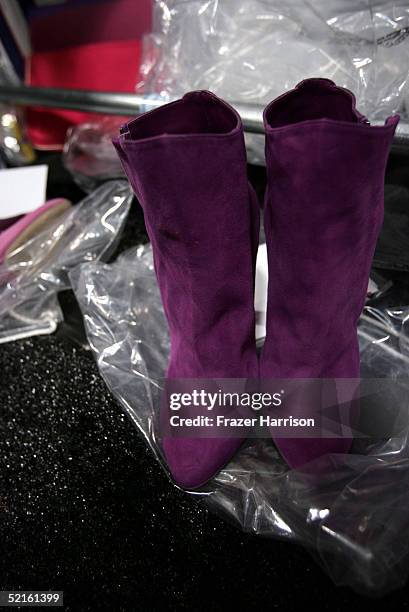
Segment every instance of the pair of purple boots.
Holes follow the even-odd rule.
[[[303,80],[297,87],[270,103],[264,111],[268,184],[264,208],[264,221],[268,254],[269,278],[266,340],[259,359],[256,351],[254,299],[255,266],[259,233],[259,203],[247,179],[245,147],[241,119],[235,110],[210,92],[196,91],[127,123],[114,143],[135,193],[143,208],[146,226],[152,244],[156,273],[172,342],[167,378],[239,378],[264,379],[359,378],[359,352],[356,327],[364,304],[371,262],[383,217],[383,193],[386,162],[399,116],[389,117],[384,126],[374,127],[356,110],[354,94],[323,78]],[[242,441],[236,438],[164,438],[164,452],[174,480],[183,488],[196,488],[204,484],[228,462]],[[351,439],[281,439],[275,442],[289,466],[296,468],[326,453],[347,453]]]

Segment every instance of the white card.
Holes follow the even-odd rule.
[[[45,201],[48,170],[48,165],[38,165],[20,168],[4,169],[0,169],[0,219],[5,219],[30,212],[42,205]]]
[[[258,249],[256,267],[255,292],[255,297],[256,327],[256,340],[264,338],[266,334],[266,320],[267,298],[268,274],[267,249],[265,244],[260,244]]]

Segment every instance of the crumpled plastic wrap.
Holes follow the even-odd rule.
[[[326,77],[355,92],[360,110],[371,119],[382,119],[398,109],[409,71],[409,8],[407,3],[396,0],[290,0],[285,3],[275,0],[154,0],[154,32],[145,38],[145,54],[141,72],[142,79],[139,86],[147,94],[157,93],[164,96],[177,97],[192,89],[209,88],[230,101],[266,103],[308,77]]]
[[[108,258],[116,245],[127,217],[133,196],[127,181],[113,181],[104,184],[78,204],[59,217],[47,228],[12,252],[0,267],[0,343],[34,335],[53,333],[62,318],[62,314],[57,297],[58,292],[70,288],[69,271],[82,262],[89,262]]]
[[[406,579],[408,569],[405,559],[409,551],[409,525],[407,515],[409,500],[409,443],[406,430],[398,437],[379,440],[356,438],[352,454],[344,455],[326,455],[312,462],[301,471],[289,470],[271,440],[257,439],[248,440],[231,461],[208,485],[203,495],[206,503],[238,524],[244,531],[299,543],[307,547],[336,584],[349,586],[361,593],[376,595],[401,586]],[[152,449],[165,470],[158,425],[161,388],[169,353],[169,339],[153,267],[152,251],[149,245],[130,249],[110,265],[94,262],[82,264],[70,272],[72,286],[83,313],[88,339],[105,382]],[[362,373],[364,377],[386,377],[408,387],[409,347],[409,308],[378,310],[367,306],[361,318],[359,328]]]
[[[154,32],[145,37],[143,59],[137,91],[167,101],[194,89],[209,89],[228,101],[234,102],[266,104],[307,77],[326,77],[356,93],[358,109],[371,120],[383,120],[400,107],[409,71],[409,5],[400,0],[267,0],[154,0]],[[263,163],[263,138],[251,134],[247,139],[251,162]]]
[[[107,116],[95,121],[81,124],[73,127],[68,130],[63,152],[63,163],[69,171],[78,185],[85,191],[89,193],[101,183],[109,179],[125,177],[120,161],[112,142],[112,138],[117,135],[120,127],[127,119],[123,117],[111,117]]]

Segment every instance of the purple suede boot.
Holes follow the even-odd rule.
[[[388,118],[384,126],[374,127],[355,109],[355,98],[351,92],[337,86],[330,80],[317,78],[303,81],[295,88],[269,104],[264,113],[268,183],[264,215],[269,267],[268,306],[266,339],[261,358],[260,377],[264,378],[358,378],[360,373],[357,324],[364,305],[369,273],[377,238],[383,219],[384,174],[389,151],[399,116]],[[296,468],[326,453],[348,453],[351,443],[351,438],[281,438],[276,440],[278,448],[290,466]]]
[[[114,142],[133,189],[143,209],[146,227],[152,244],[156,273],[170,333],[171,347],[167,378],[258,378],[258,367],[255,343],[254,280],[259,227],[259,204],[247,180],[245,147],[241,120],[235,110],[210,92],[199,91],[186,94],[182,99],[152,111],[128,123]],[[164,452],[171,472],[176,482],[184,488],[196,488],[205,483],[227,463],[242,441],[238,439],[164,437]]]

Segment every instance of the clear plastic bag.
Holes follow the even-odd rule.
[[[307,77],[326,77],[356,93],[358,108],[371,120],[383,120],[400,107],[409,71],[409,8],[406,2],[395,0],[292,0],[285,2],[277,0],[154,0],[154,32],[145,38],[142,66],[137,90],[147,95],[157,95],[165,101],[179,97],[189,90],[209,89],[229,101],[235,102],[265,104]],[[251,161],[263,163],[263,139],[256,135],[248,135],[247,140]]]
[[[99,121],[89,122],[73,127],[68,130],[63,152],[63,163],[73,177],[76,183],[84,190],[89,193],[102,182],[111,179],[125,177],[119,158],[112,143],[112,138],[117,135],[120,127],[127,119],[123,117],[102,117]]]
[[[271,440],[256,439],[248,440],[226,467],[210,482],[204,494],[205,502],[235,521],[245,531],[296,542],[308,547],[325,570],[338,585],[349,585],[361,593],[380,594],[402,585],[407,578],[407,564],[402,563],[409,550],[409,534],[407,512],[409,501],[409,444],[405,430],[401,436],[382,440],[356,439],[352,454],[322,456],[301,471],[289,470]],[[144,437],[166,471],[159,439],[158,417],[161,388],[169,352],[167,328],[155,276],[150,245],[128,250],[112,264],[85,263],[70,272],[73,289],[83,312],[88,339],[105,382]],[[376,310],[367,306],[360,322],[359,331],[362,372],[365,377],[385,377],[406,385],[403,397],[409,397],[408,367],[409,359],[408,309]]]
[[[155,93],[168,97],[178,97],[190,89],[209,88],[229,100],[235,101],[265,103],[308,77],[327,77],[357,93],[358,108],[371,119],[382,119],[399,108],[403,88],[408,78],[409,66],[409,8],[406,3],[392,0],[315,0],[308,2],[294,0],[284,3],[274,0],[154,0],[154,32],[146,37],[140,82],[137,87],[149,95]]]
[[[82,262],[108,258],[115,248],[125,222],[133,196],[127,181],[113,181],[104,184],[78,204],[67,211],[39,234],[10,253],[5,261],[0,267],[0,343],[28,336],[52,333],[63,318],[58,302],[57,293],[62,290],[70,288],[68,272]]]

